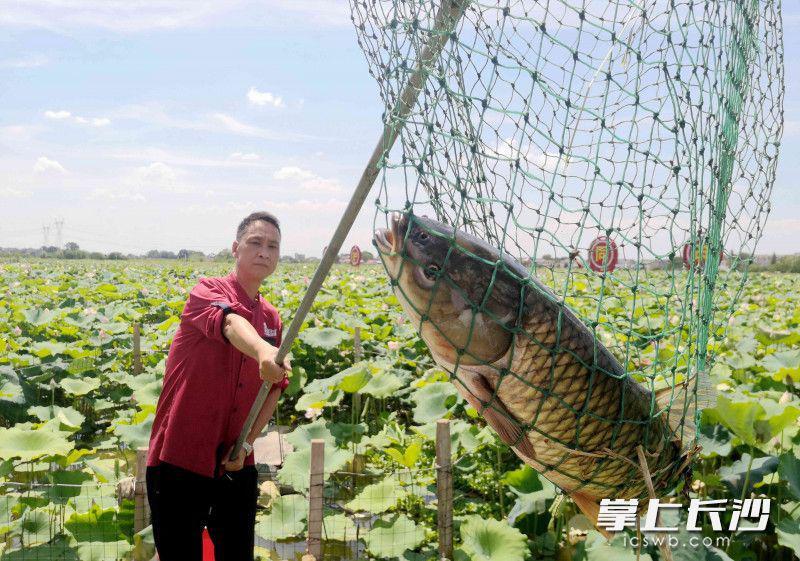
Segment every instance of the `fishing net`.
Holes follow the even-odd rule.
[[[522,276],[505,261],[470,255],[501,274],[519,275],[524,291],[539,291],[553,302],[557,337],[550,343],[526,335],[541,352],[558,354],[566,314],[574,313],[591,333],[595,359],[605,347],[621,366],[621,374],[579,355],[589,382],[578,386],[586,399],[572,398],[559,389],[557,365],[552,365],[547,383],[536,385],[526,373],[500,367],[497,373],[499,388],[511,378],[532,384],[530,418],[511,415],[524,435],[534,433],[567,450],[538,466],[553,474],[586,452],[604,449],[635,459],[633,448],[624,441],[624,424],[642,421],[623,407],[589,420],[586,406],[609,377],[628,377],[653,393],[692,378],[691,393],[713,357],[715,339],[722,335],[744,281],[768,213],[782,129],[783,61],[780,0],[498,0],[494,1],[350,0],[359,42],[384,102],[385,150],[380,165],[376,226],[388,226],[393,210],[424,227],[417,217],[427,216],[483,240],[524,267]],[[561,400],[565,423],[605,422],[613,428],[604,442],[591,442],[576,430],[562,432],[539,417],[540,404],[553,397]],[[572,490],[588,485],[613,457],[605,457],[579,473],[565,468]],[[682,427],[695,419],[697,399],[677,412],[684,421],[663,439],[684,437]],[[678,404],[674,399],[663,408],[652,398],[644,413],[647,419],[666,418]],[[608,496],[626,486],[620,477],[604,483]],[[452,255],[470,253],[451,235]],[[649,454],[664,452],[664,442],[646,443]],[[454,383],[463,383],[457,360],[451,371]],[[480,312],[489,295],[468,303]],[[518,323],[511,327],[515,340],[526,336]],[[422,324],[429,319],[424,302],[418,306]],[[646,442],[656,437],[646,431],[636,434]],[[492,399],[480,402],[483,411],[493,407]],[[437,286],[452,282],[437,275]]]

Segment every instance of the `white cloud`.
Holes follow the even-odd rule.
[[[279,135],[265,129],[243,123],[228,115],[220,113],[216,113],[213,117],[217,123],[221,125],[226,130],[233,133],[245,136],[279,140]]]
[[[76,123],[96,127],[103,127],[109,125],[112,121],[108,118],[92,118],[79,116],[75,115],[74,117],[70,111],[62,110],[52,111],[54,110],[48,110],[44,112],[44,116],[49,119],[56,120],[70,120]]]
[[[123,183],[139,188],[177,193],[185,193],[189,191],[189,187],[181,180],[182,172],[162,162],[154,162],[146,166],[142,166],[134,169],[131,175],[126,178]]]
[[[125,150],[111,150],[105,153],[95,152],[98,157],[111,158],[121,160],[140,162],[149,162],[158,161],[172,166],[214,168],[268,167],[259,154],[235,152],[224,158],[210,158],[197,155],[190,152],[177,152],[151,147],[133,147]]]
[[[277,170],[272,176],[277,180],[294,182],[302,189],[308,191],[341,192],[343,191],[341,184],[335,179],[324,178],[310,171],[294,166],[286,166]]]
[[[198,117],[191,115],[187,117],[173,115],[169,108],[157,103],[127,105],[109,112],[108,116],[115,122],[126,121],[135,121],[152,125],[165,129],[169,128],[217,133],[226,132],[244,136],[269,140],[293,142],[311,140],[317,141],[321,140],[328,141],[341,139],[296,133],[289,125],[283,130],[275,130],[267,129],[245,123],[225,113],[217,113]]]
[[[262,92],[253,87],[251,87],[247,93],[247,98],[252,104],[260,106],[270,105],[276,108],[284,108],[285,104],[282,97],[274,95],[269,92]]]
[[[155,162],[147,166],[141,167],[136,169],[136,172],[141,179],[145,181],[160,183],[173,182],[176,180],[177,175],[174,169],[167,165],[161,162]]]
[[[235,152],[230,154],[229,159],[236,161],[242,161],[246,162],[257,161],[261,159],[260,155],[253,153],[249,153]]]
[[[30,197],[33,192],[25,190],[20,190],[9,187],[2,187],[0,190],[0,198],[21,198]]]
[[[521,145],[513,139],[499,139],[496,148],[489,153],[501,159],[512,160],[519,158],[524,165],[526,163],[540,169],[545,172],[550,173],[557,171],[561,174],[565,174],[568,167],[577,162],[572,158],[549,152],[543,152],[532,143]],[[530,169],[526,171],[532,172],[534,170]]]
[[[35,68],[43,66],[49,63],[49,59],[43,55],[31,55],[26,57],[15,59],[9,59],[0,61],[0,67],[7,68],[19,68],[17,69]]]
[[[67,171],[57,160],[52,160],[44,156],[39,157],[34,165],[34,173],[44,173],[53,172],[66,175]]]
[[[304,181],[317,177],[312,172],[293,166],[285,166],[276,171],[273,176],[275,179],[282,180],[291,180]]]
[[[103,127],[108,125],[111,121],[107,118],[87,118],[75,116],[75,121],[80,124],[84,124],[89,125],[96,127]]]
[[[49,119],[60,120],[67,119],[71,117],[71,112],[65,110],[61,110],[55,111],[49,110],[44,112],[44,116]]]

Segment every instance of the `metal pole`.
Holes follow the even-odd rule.
[[[276,362],[281,363],[288,353],[337,255],[381,169],[379,165],[394,143],[408,116],[411,112],[428,75],[430,65],[438,59],[452,32],[469,4],[469,0],[444,0],[435,17],[434,24],[434,31],[429,43],[424,49],[415,69],[404,88],[385,126],[382,134],[364,170],[351,199],[312,279],[301,303],[294,315],[287,331],[284,335],[276,357]],[[271,387],[265,383],[259,391],[231,454],[231,459],[236,458],[260,411]]]

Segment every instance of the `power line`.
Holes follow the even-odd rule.
[[[64,223],[64,219],[60,217],[55,220],[54,224],[56,231],[56,238],[57,242],[56,245],[59,249],[62,248],[62,234]]]

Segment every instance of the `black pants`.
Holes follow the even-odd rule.
[[[254,553],[254,531],[257,495],[257,472],[254,466],[247,466],[238,472],[232,472],[216,479],[208,478],[169,464],[164,463],[154,467],[147,467],[146,478],[148,497],[151,510],[154,538],[160,561],[202,561],[202,531],[206,526],[213,542],[216,561],[252,561]]]

